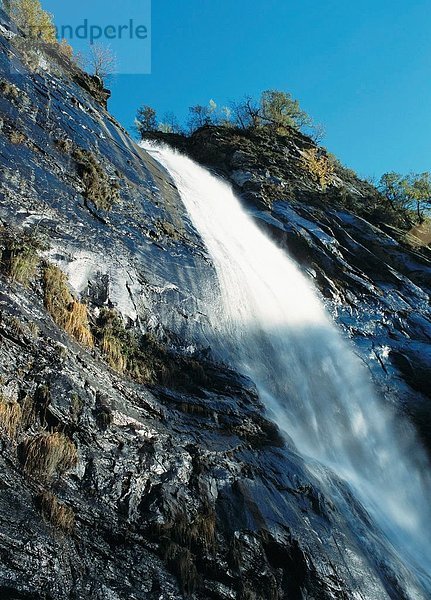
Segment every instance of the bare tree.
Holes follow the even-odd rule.
[[[189,108],[189,117],[187,123],[190,133],[192,133],[201,127],[215,124],[213,117],[213,111],[211,106],[196,105]]]
[[[311,136],[312,140],[318,145],[320,145],[325,137],[326,137],[326,130],[324,125],[320,123],[311,126],[312,131]]]
[[[182,130],[177,118],[173,112],[166,112],[163,116],[161,122],[159,125],[159,130],[166,133],[181,133]]]
[[[241,102],[235,102],[231,104],[231,112],[235,125],[243,129],[256,128],[260,126],[262,117],[260,105],[250,96],[246,96]]]
[[[90,71],[94,76],[99,77],[102,81],[107,77],[115,73],[117,65],[117,60],[115,55],[109,46],[101,44],[93,44],[91,47],[90,52],[87,59],[87,63]]]

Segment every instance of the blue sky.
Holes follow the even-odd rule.
[[[153,0],[151,21],[152,63],[150,74],[141,74],[149,65],[148,40],[140,46],[124,40],[119,48],[121,72],[111,83],[113,94],[109,109],[127,129],[132,124],[137,107],[141,104],[153,105],[160,113],[170,110],[185,118],[188,106],[213,99],[220,105],[248,94],[257,95],[263,90],[273,88],[290,91],[317,122],[324,123],[326,130],[325,145],[345,163],[363,175],[379,175],[385,171],[418,172],[431,169],[431,1],[381,0],[355,2],[347,0],[254,0]],[[44,6],[55,14],[57,22],[66,22],[72,13],[100,24],[124,22],[131,16],[138,22],[146,23],[149,19],[149,0],[124,0],[120,3],[93,1],[90,8],[81,0],[67,4],[54,0],[45,0]]]

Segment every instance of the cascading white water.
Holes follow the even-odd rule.
[[[314,459],[348,482],[359,500],[372,515],[402,560],[421,572],[422,585],[428,586],[427,575],[431,573],[431,540],[429,534],[431,489],[429,465],[408,423],[398,423],[387,408],[382,407],[370,384],[367,371],[329,317],[311,286],[290,258],[269,239],[246,213],[228,185],[188,158],[167,147],[147,145],[147,149],[168,170],[176,184],[192,221],[205,243],[216,269],[220,287],[206,300],[213,344],[221,356],[253,380],[272,417],[294,442],[301,453]]]

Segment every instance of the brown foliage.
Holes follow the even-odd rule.
[[[314,180],[318,182],[323,192],[333,182],[335,169],[333,164],[326,155],[319,154],[319,150],[316,146],[312,148],[302,151],[302,158],[301,162],[304,169],[308,171]]]
[[[22,449],[22,459],[25,471],[32,476],[47,481],[51,480],[56,474],[61,474],[68,470],[76,465],[78,457],[76,448],[74,444],[68,437],[61,433],[57,432],[53,433],[41,433],[35,436],[28,438],[23,442]]]
[[[69,507],[61,503],[54,494],[48,491],[44,491],[38,498],[38,503],[43,517],[56,528],[68,533],[72,532],[75,524],[75,515],[73,510]]]
[[[56,323],[79,342],[91,348],[94,344],[93,337],[89,328],[87,306],[74,299],[67,285],[67,277],[58,267],[51,265],[47,265],[44,270],[44,300],[45,306],[53,318]]]

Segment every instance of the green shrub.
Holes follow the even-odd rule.
[[[384,173],[379,182],[378,188],[384,196],[392,209],[401,212],[409,224],[419,223],[423,223],[426,217],[429,216],[431,209],[431,173],[427,172],[416,174],[402,175],[394,172]]]
[[[62,39],[59,43],[59,48],[60,52],[70,60],[74,60],[74,51],[72,46],[68,43],[66,39]]]
[[[158,130],[157,115],[155,110],[151,106],[145,105],[138,109],[135,120],[135,127],[137,132],[143,137],[143,133],[150,131],[154,132]]]
[[[56,43],[56,31],[51,14],[43,10],[39,0],[10,0],[9,5],[9,11],[12,18],[20,29],[24,32],[26,36],[32,39],[37,39],[51,43]]]
[[[293,98],[289,93],[277,90],[265,90],[261,96],[261,119],[263,124],[269,126],[277,132],[283,134],[290,128],[300,129],[305,126],[312,126],[312,121],[308,114],[300,108],[299,102]]]

